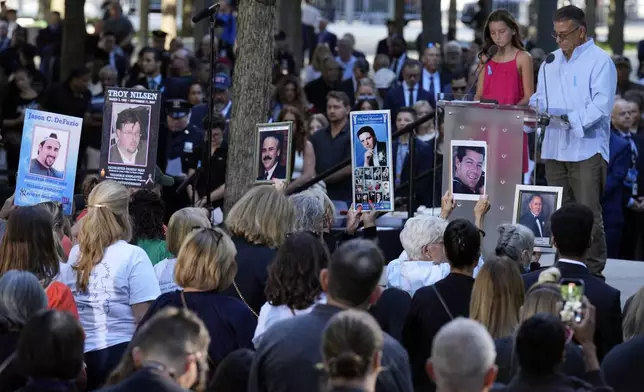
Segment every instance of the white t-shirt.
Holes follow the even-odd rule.
[[[87,292],[78,292],[76,283],[77,271],[73,268],[79,261],[79,245],[74,246],[70,253],[68,263],[61,265],[60,275],[56,279],[67,285],[72,292],[78,309],[79,317],[85,333],[85,352],[94,351],[131,341],[137,325],[132,309],[132,305],[155,300],[160,294],[159,286],[150,260],[143,249],[123,241],[119,241],[105,248],[103,259],[91,270]]]
[[[320,10],[310,4],[306,3],[307,2],[302,2],[301,7],[302,14],[301,23],[305,25],[312,26],[316,26],[317,22],[322,16]]]
[[[322,293],[313,305],[305,309],[292,311],[287,305],[274,306],[267,302],[261,307],[259,315],[257,325],[253,340],[254,346],[259,347],[262,335],[271,327],[281,320],[287,319],[292,317],[309,313],[316,304],[326,304],[327,302],[326,294]]]
[[[177,262],[177,258],[169,258],[161,261],[154,266],[154,271],[158,280],[161,293],[162,294],[168,293],[176,290],[181,289],[176,283],[174,279],[174,269]]]

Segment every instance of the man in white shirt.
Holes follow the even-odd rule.
[[[116,143],[110,149],[108,161],[111,163],[140,166],[145,166],[147,162],[147,152],[145,148],[141,148],[141,140],[142,132],[139,114],[135,108],[129,108],[120,112],[117,117],[116,124]]]
[[[338,55],[336,59],[342,66],[344,68],[343,73],[342,80],[344,80],[352,78],[354,65],[356,61],[356,57],[352,55],[353,49],[350,40],[343,38],[338,41]]]

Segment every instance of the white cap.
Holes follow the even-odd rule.
[[[373,78],[377,89],[386,89],[390,87],[392,83],[396,78],[396,74],[392,71],[386,68],[384,68],[379,70],[375,73]]]

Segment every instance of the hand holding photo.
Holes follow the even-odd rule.
[[[552,244],[550,224],[550,217],[555,211],[561,207],[562,201],[563,187],[553,187],[522,185],[516,185],[513,218],[513,223],[522,225],[530,229],[535,234],[535,251],[548,252],[555,252]]]
[[[450,161],[451,173],[450,190],[455,200],[470,200],[475,201],[479,200],[480,195],[486,194],[486,171],[487,143],[483,141],[459,140],[451,140]]]

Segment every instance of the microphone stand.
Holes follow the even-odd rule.
[[[213,116],[213,100],[212,96],[213,92],[214,74],[214,67],[215,57],[212,43],[215,43],[215,17],[216,13],[214,13],[209,16],[209,34],[211,38],[211,48],[209,58],[209,74],[208,97],[208,127],[206,135],[206,142],[204,168],[206,175],[206,204],[209,211],[212,207],[211,202],[211,192],[210,169],[212,138]]]

